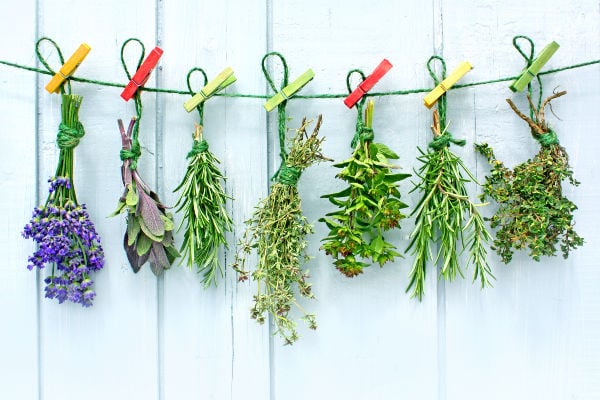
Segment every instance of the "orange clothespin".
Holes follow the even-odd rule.
[[[69,77],[74,73],[77,68],[85,58],[91,49],[91,47],[85,43],[82,43],[79,47],[52,78],[45,88],[49,93],[60,93],[60,88]]]
[[[126,101],[130,100],[136,92],[138,88],[143,86],[147,81],[153,69],[154,69],[163,53],[163,50],[156,46],[150,53],[141,65],[129,82],[126,87],[121,94],[121,97]]]
[[[364,81],[360,83],[356,89],[348,96],[344,99],[344,103],[348,108],[352,108],[379,80],[392,68],[392,64],[386,59],[383,59],[381,63],[376,67],[372,74],[367,77]]]

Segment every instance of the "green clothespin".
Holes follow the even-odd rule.
[[[523,70],[521,74],[509,87],[513,92],[519,92],[523,90],[539,72],[557,50],[560,47],[559,44],[553,41],[544,48],[540,54],[532,63],[529,67]]]
[[[309,69],[294,81],[272,97],[264,104],[265,109],[269,112],[279,105],[279,104],[293,96],[297,92],[302,89],[305,85],[313,79],[315,74],[312,69]]]
[[[232,68],[227,67],[190,99],[186,101],[183,105],[187,112],[190,112],[200,104],[236,81]]]

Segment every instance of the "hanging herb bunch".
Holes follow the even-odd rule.
[[[57,299],[60,304],[67,300],[85,307],[91,306],[96,295],[93,286],[92,274],[104,267],[104,256],[99,237],[87,211],[85,204],[78,204],[74,183],[74,150],[84,135],[84,129],[78,115],[82,102],[82,96],[71,94],[70,82],[67,78],[67,83],[59,88],[62,98],[61,111],[61,120],[57,137],[57,144],[60,150],[58,164],[54,176],[49,179],[49,193],[44,205],[34,209],[32,218],[23,230],[23,238],[32,239],[39,247],[29,258],[28,269],[44,269],[47,264],[53,266],[50,275],[44,278],[46,298]],[[50,72],[54,73],[40,53],[39,48],[42,41],[49,41],[56,48],[61,64],[65,64],[62,54],[55,42],[48,38],[42,38],[37,43],[36,48],[37,56]]]
[[[420,180],[412,191],[418,190],[423,195],[411,215],[416,215],[415,227],[410,237],[410,241],[407,251],[411,251],[414,259],[410,274],[410,281],[407,291],[412,290],[412,296],[422,300],[428,260],[440,264],[438,277],[451,281],[459,275],[463,277],[460,256],[465,249],[468,253],[468,263],[474,266],[473,281],[479,279],[482,288],[491,284],[489,280],[494,278],[486,258],[487,251],[485,246],[491,239],[476,205],[470,201],[466,188],[467,183],[476,182],[473,174],[468,170],[461,159],[449,149],[450,144],[464,145],[466,141],[455,139],[449,131],[446,121],[446,93],[438,100],[438,109],[433,111],[433,120],[432,131],[435,139],[429,143],[429,150],[425,151],[418,149],[421,155],[417,158],[422,164],[417,174]],[[446,66],[442,57],[434,56],[429,59],[427,67],[436,85],[440,84],[439,80],[430,67],[432,60],[440,60],[442,68],[442,79],[446,78]]]
[[[374,136],[372,126],[373,110],[374,104],[372,100],[367,103],[364,122],[362,116],[362,111],[365,100],[364,96],[356,105],[358,113],[355,135],[351,145],[354,149],[352,157],[333,166],[342,169],[337,176],[350,186],[339,192],[322,196],[339,208],[335,211],[328,214],[319,220],[325,223],[329,229],[328,237],[324,238],[322,249],[335,259],[334,264],[339,271],[348,277],[353,277],[362,273],[364,268],[369,266],[371,262],[378,263],[381,267],[387,262],[392,261],[401,254],[395,251],[396,247],[385,239],[384,232],[399,227],[400,220],[407,217],[400,211],[408,206],[401,201],[398,183],[411,175],[391,172],[398,166],[390,164],[389,159],[399,159],[398,155],[383,144],[373,142]],[[354,71],[360,73],[364,79],[364,74],[358,70],[353,70],[348,74],[347,81],[349,91],[351,91],[349,79]]]
[[[545,121],[545,107],[551,107],[551,101],[566,94],[566,91],[555,93],[542,101],[542,89],[541,80],[538,75],[539,95],[536,108],[531,98],[532,88],[528,84],[530,116],[523,114],[509,98],[507,101],[514,112],[529,125],[532,135],[540,144],[540,149],[533,159],[528,160],[511,170],[495,157],[492,147],[487,144],[476,144],[476,148],[488,161],[493,168],[486,178],[482,199],[491,198],[499,204],[498,211],[489,219],[492,228],[498,228],[493,247],[504,263],[510,263],[515,250],[529,248],[529,255],[538,262],[542,256],[555,256],[559,249],[565,259],[571,251],[585,242],[574,230],[574,212],[578,207],[563,195],[562,182],[567,181],[574,186],[580,185],[573,175],[566,150],[560,145],[556,133]],[[533,59],[534,47],[531,39],[518,35],[513,41],[514,45],[525,58],[529,67]],[[517,43],[519,37],[528,40],[531,46],[531,53],[529,57],[524,55]]]
[[[184,228],[184,238],[180,250],[183,254],[190,269],[196,264],[199,273],[204,272],[202,282],[205,288],[217,282],[217,273],[223,274],[218,258],[218,252],[221,245],[228,249],[225,234],[232,231],[232,220],[225,208],[226,199],[232,199],[226,194],[221,182],[225,179],[218,167],[219,161],[209,150],[208,143],[203,137],[204,100],[196,106],[200,117],[200,124],[197,124],[193,140],[193,147],[186,157],[190,160],[183,180],[175,190],[180,192],[180,196],[175,206],[178,212],[183,211],[183,219],[178,229]],[[189,91],[193,94],[190,83],[190,76],[195,71],[201,72],[204,77],[205,87],[207,79],[205,72],[200,68],[193,68],[188,74],[187,79]],[[226,86],[220,86],[219,90]],[[201,95],[206,96],[202,91]]]
[[[179,254],[174,245],[173,235],[174,225],[172,214],[166,212],[167,207],[161,202],[158,196],[143,180],[138,171],[138,160],[141,154],[141,146],[138,139],[139,133],[139,124],[142,114],[142,104],[140,94],[139,88],[133,96],[135,103],[137,116],[132,118],[126,132],[122,120],[118,120],[122,143],[120,157],[123,162],[121,170],[124,191],[112,216],[125,213],[127,217],[127,228],[124,238],[124,246],[128,260],[134,272],[138,272],[143,264],[149,261],[152,272],[157,276],[170,267]],[[128,39],[123,45],[121,51],[121,59],[128,78],[131,80],[131,76],[125,64],[124,57],[124,50],[129,41],[135,41],[141,46],[142,52],[138,64],[138,70],[145,53],[143,44],[137,39]]]
[[[284,340],[285,344],[293,344],[298,338],[296,323],[289,314],[293,307],[297,308],[310,329],[316,329],[315,315],[305,312],[296,299],[296,291],[301,297],[314,298],[308,278],[310,273],[301,267],[309,258],[305,250],[307,245],[306,236],[313,232],[313,227],[302,213],[301,200],[296,183],[304,170],[315,163],[325,159],[320,152],[324,138],[317,136],[323,119],[320,115],[311,134],[306,131],[311,121],[303,120],[293,139],[288,153],[285,146],[286,100],[278,104],[278,127],[281,162],[281,166],[273,178],[274,182],[271,186],[269,195],[258,203],[251,218],[245,222],[246,228],[244,235],[240,242],[233,267],[237,272],[239,281],[244,281],[251,277],[257,284],[257,293],[254,297],[254,304],[251,310],[251,317],[262,325],[269,314],[277,335]],[[271,87],[276,91],[274,83],[267,71],[265,63],[268,57],[275,56],[281,60],[284,70],[282,89],[287,86],[287,64],[281,54],[273,52],[265,55],[262,61],[263,71]],[[254,250],[258,258],[253,273],[247,269],[248,258]]]

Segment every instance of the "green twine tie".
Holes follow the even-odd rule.
[[[513,38],[513,45],[520,54],[524,59],[526,63],[526,69],[530,67],[534,60],[535,48],[534,43],[532,39],[524,35],[518,35]],[[540,75],[538,73],[535,77],[538,83],[538,97],[537,104],[538,110],[541,105],[542,101],[542,97],[543,87]],[[518,43],[518,39],[522,39],[528,42],[530,49],[529,54],[526,54]],[[527,86],[528,95],[531,99],[533,96],[533,89],[531,81]],[[535,121],[535,114],[534,109],[530,106],[530,118]]]
[[[365,94],[355,105],[358,115],[357,114],[356,130],[351,142],[351,146],[354,150],[360,141],[360,143],[369,142],[373,141],[374,137],[374,133],[372,128],[366,126],[363,119],[363,110],[367,95]],[[347,88],[349,93],[353,92],[350,81],[352,74],[356,73],[359,74],[363,82],[366,78],[365,74],[359,69],[353,69],[348,72],[346,79]]]
[[[75,128],[70,127],[63,123],[60,123],[58,132],[57,137],[57,143],[58,147],[62,150],[66,150],[75,148],[79,144],[80,140],[85,134],[83,125],[79,121]]]
[[[187,154],[186,158],[191,158],[204,152],[208,150],[209,146],[207,141],[205,140],[194,140],[194,143],[192,148],[188,154]]]
[[[454,138],[450,133],[446,131],[445,133],[435,138],[429,143],[429,147],[437,151],[442,149],[445,147],[449,147],[451,142],[452,143],[460,146],[464,146],[466,144],[466,140]]]
[[[536,135],[534,136],[542,146],[549,146],[554,145],[559,143],[558,137],[557,137],[556,133],[552,130],[550,130],[550,131],[544,134],[540,135]]]
[[[135,141],[132,144],[131,149],[128,150],[123,148],[120,152],[120,159],[123,161],[129,159],[131,160],[130,169],[134,171],[137,167],[137,162],[141,154],[141,150],[139,142]]]
[[[286,165],[282,165],[280,169],[279,173],[276,180],[280,183],[291,186],[296,186],[297,183],[301,175],[302,171],[298,168],[292,167]]]

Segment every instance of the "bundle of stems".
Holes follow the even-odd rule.
[[[400,194],[397,183],[411,174],[393,173],[399,167],[389,163],[389,159],[399,159],[398,155],[383,144],[373,142],[374,137],[372,128],[373,110],[374,104],[372,100],[367,103],[365,111],[365,121],[363,125],[360,106],[357,127],[357,139],[352,157],[334,166],[343,170],[336,176],[347,183],[348,187],[339,192],[322,196],[339,208],[335,211],[327,214],[319,220],[325,223],[329,229],[328,237],[324,238],[323,250],[335,259],[334,264],[339,271],[348,277],[353,277],[362,273],[364,268],[369,266],[371,262],[378,263],[381,267],[387,262],[392,261],[401,254],[395,251],[396,247],[385,239],[384,232],[399,227],[400,220],[406,217],[400,210],[408,206],[400,200]]]
[[[450,142],[464,146],[464,141],[455,140],[448,131],[445,122],[441,123],[436,109],[433,114],[433,122],[432,131],[435,139],[428,146],[432,149],[425,152],[418,148],[421,155],[418,159],[422,164],[417,174],[420,180],[412,191],[418,190],[423,196],[410,216],[416,215],[415,227],[410,237],[410,242],[406,251],[411,250],[414,259],[410,275],[410,282],[406,292],[412,289],[411,297],[423,298],[427,261],[441,262],[439,277],[452,282],[458,275],[464,277],[461,267],[460,255],[464,250],[468,251],[468,262],[474,266],[474,281],[479,278],[482,288],[490,284],[490,280],[493,276],[486,258],[487,251],[485,245],[491,238],[485,227],[483,219],[477,209],[477,205],[470,201],[465,185],[475,181],[475,177],[466,167],[461,159],[449,149]]]
[[[510,99],[506,100],[515,113],[529,125],[532,135],[542,145],[534,158],[518,165],[512,171],[496,158],[492,148],[486,143],[475,145],[476,149],[486,158],[492,167],[483,187],[482,199],[491,198],[499,204],[498,211],[489,219],[492,228],[498,228],[493,247],[504,263],[510,263],[515,250],[528,248],[530,256],[538,262],[542,256],[555,256],[559,246],[564,258],[568,257],[570,251],[583,244],[584,240],[574,230],[574,212],[578,207],[563,195],[562,182],[566,180],[574,186],[580,185],[573,175],[566,150],[559,144],[556,133],[546,124],[544,108],[551,105],[551,101],[566,94],[566,90],[549,96],[536,108],[529,95],[528,99],[531,113],[529,117],[520,111]]]
[[[208,143],[202,137],[203,127],[197,124],[194,136],[194,146],[186,157],[190,160],[183,180],[174,192],[181,191],[180,196],[175,206],[178,212],[183,212],[183,218],[177,230],[184,228],[184,239],[179,251],[184,254],[187,265],[191,269],[196,265],[199,273],[204,272],[202,282],[205,288],[213,284],[217,285],[217,272],[222,276],[223,272],[218,257],[219,250],[223,245],[227,250],[226,232],[231,232],[233,223],[225,207],[226,200],[232,198],[226,194],[221,182],[225,179],[218,167],[219,161],[208,149]]]
[[[298,338],[296,323],[291,317],[290,313],[293,306],[300,310],[310,329],[317,329],[315,315],[307,313],[296,300],[296,290],[301,297],[314,298],[308,278],[310,271],[302,269],[303,263],[309,259],[305,250],[307,245],[306,236],[313,232],[313,227],[302,213],[301,201],[296,184],[303,170],[324,158],[321,154],[321,146],[324,139],[317,136],[323,119],[319,116],[312,134],[307,134],[307,128],[311,121],[304,119],[292,142],[290,151],[277,176],[277,180],[271,187],[270,194],[257,205],[251,218],[245,222],[246,230],[240,242],[233,268],[238,272],[240,281],[248,280],[250,273],[247,268],[248,258],[254,249],[258,257],[256,266],[250,277],[257,283],[257,293],[254,297],[254,304],[251,310],[251,317],[263,324],[267,315],[271,315],[276,333],[288,344],[294,343]]]

